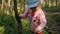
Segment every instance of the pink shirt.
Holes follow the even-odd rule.
[[[34,31],[35,28],[39,28],[40,30],[43,30],[44,27],[46,26],[46,18],[45,18],[45,15],[44,12],[42,11],[42,9],[39,10],[37,11],[34,14],[32,12],[30,9],[27,8],[26,11],[24,12],[24,14],[22,14],[23,17],[28,17],[29,18],[30,29],[31,31]],[[33,14],[33,15],[32,14]]]

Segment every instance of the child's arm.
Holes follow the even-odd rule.
[[[45,15],[41,9],[41,12],[38,18],[39,18],[40,22],[39,20],[40,25],[35,29],[35,32],[40,32],[38,31],[42,32],[43,29],[46,25],[46,20]]]
[[[29,12],[28,13],[29,9],[27,7],[24,13],[19,16],[22,18],[26,18],[27,17]]]

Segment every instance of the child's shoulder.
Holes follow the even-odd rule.
[[[36,14],[38,14],[40,17],[40,15],[44,15],[44,13],[41,8],[40,10],[38,10]]]
[[[41,9],[37,11],[38,14],[45,13],[41,10],[43,9]]]

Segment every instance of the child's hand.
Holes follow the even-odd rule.
[[[21,14],[18,15],[21,17]]]
[[[23,14],[20,14],[19,17],[23,18],[24,17]]]
[[[36,32],[42,32],[42,29],[44,28],[38,27],[33,31]]]

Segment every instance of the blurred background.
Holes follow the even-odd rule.
[[[0,34],[18,34],[18,25],[17,20],[15,15],[16,15],[15,11],[14,10],[14,2],[15,0],[5,0],[0,0]],[[54,32],[58,34],[60,34],[60,0],[40,0],[40,2],[42,6],[42,8],[46,16],[47,20],[47,24],[48,30]],[[24,12],[24,11],[26,7],[25,0],[16,0],[18,2],[15,3],[17,3],[17,7],[18,13],[17,11],[18,15]],[[22,27],[23,32],[22,30],[23,34],[30,34],[29,28],[29,24],[27,18],[25,19],[21,19]],[[44,28],[43,34],[49,34]],[[52,32],[52,34],[53,34],[53,33]]]

